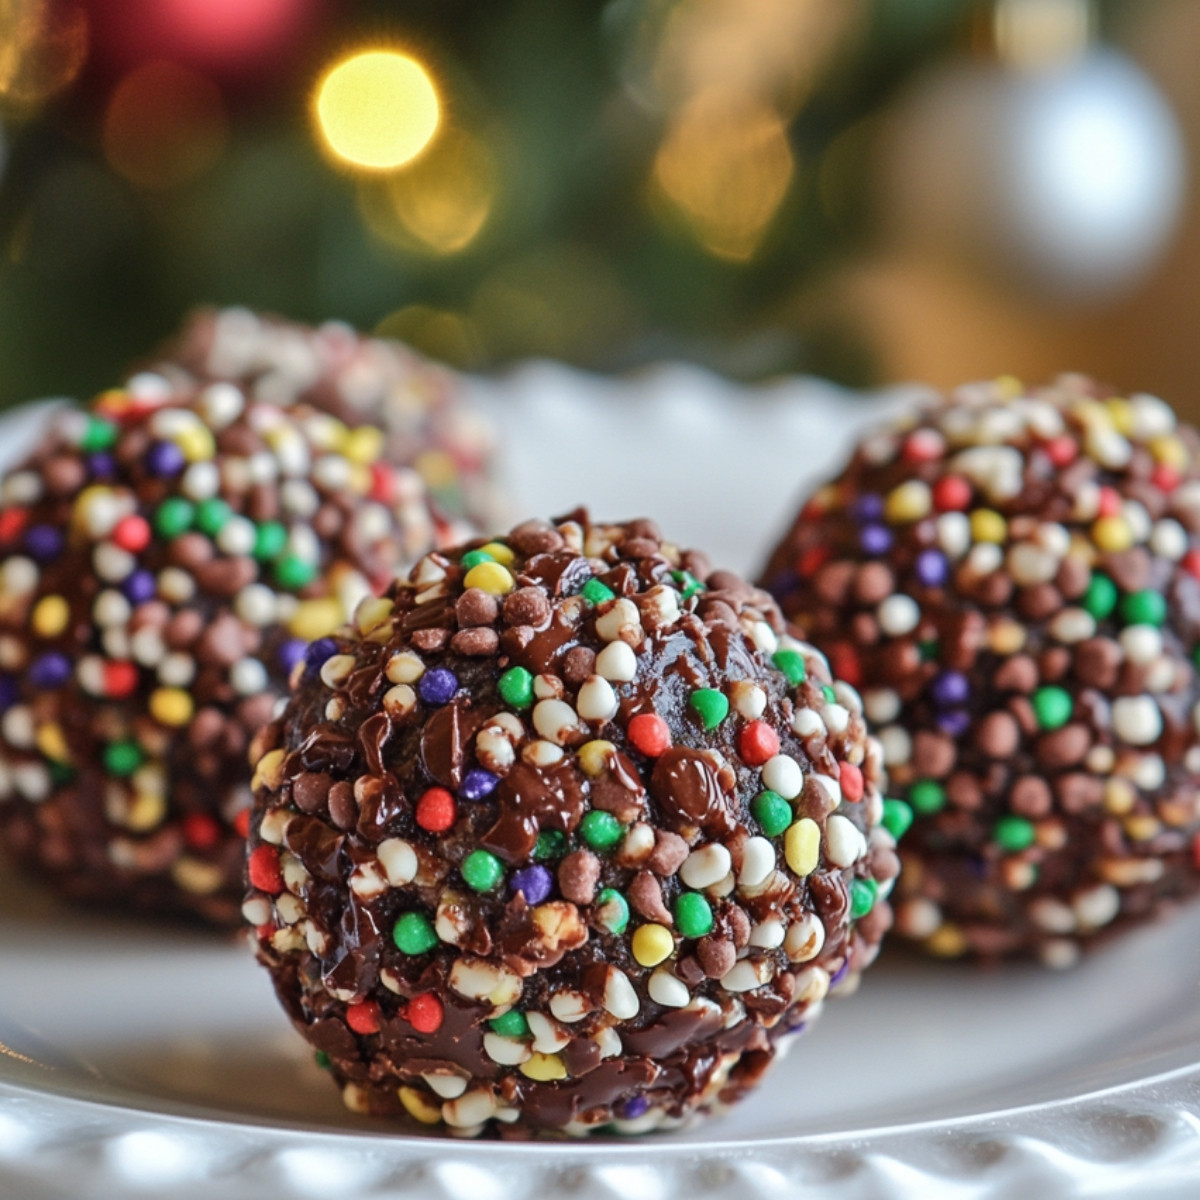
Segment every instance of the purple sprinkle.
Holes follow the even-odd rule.
[[[877,556],[885,554],[891,548],[894,539],[892,533],[886,526],[878,524],[869,524],[862,527],[860,534],[860,543],[863,551],[868,555]]]
[[[915,572],[918,579],[925,587],[938,587],[945,583],[947,576],[947,563],[943,553],[933,549],[926,549],[919,554],[915,562]]]
[[[792,1024],[788,1024],[784,1031],[785,1035],[797,1035],[805,1032],[808,1026],[807,1020],[801,1019]]]
[[[5,711],[17,701],[19,692],[15,681],[10,675],[0,675],[0,711]]]
[[[98,452],[88,456],[88,465],[92,478],[110,478],[116,474],[116,461],[113,455],[106,452]]]
[[[476,768],[468,771],[463,779],[459,792],[460,797],[469,801],[480,801],[493,791],[499,782],[498,777],[487,770]]]
[[[511,877],[510,884],[513,892],[523,892],[527,904],[538,905],[547,899],[552,889],[552,877],[550,871],[543,866],[535,865],[515,872]]]
[[[154,576],[149,570],[139,569],[132,572],[124,581],[122,585],[122,590],[129,601],[136,606],[153,599],[157,592],[157,584]]]
[[[70,662],[65,655],[57,652],[47,652],[33,661],[29,669],[29,680],[32,685],[41,689],[51,689],[60,687],[70,679],[71,673]]]
[[[291,638],[283,642],[278,651],[279,662],[285,674],[289,674],[296,664],[304,660],[308,644],[303,639]]]
[[[933,680],[930,689],[935,704],[942,708],[947,708],[965,703],[970,695],[970,685],[967,676],[962,672],[950,670],[942,673]]]
[[[161,476],[168,476],[176,474],[184,468],[186,460],[183,452],[175,443],[167,441],[153,443],[147,452],[146,462],[149,469],[152,473]]]
[[[34,525],[27,531],[24,541],[25,547],[31,556],[39,562],[48,562],[57,558],[63,549],[64,539],[62,532],[53,526],[45,525]]]
[[[847,973],[849,968],[849,959],[847,958],[831,976],[829,986],[831,989],[837,986],[843,980]]]
[[[615,1109],[618,1116],[623,1119],[635,1119],[645,1114],[651,1105],[647,1096],[638,1094],[618,1103]]]
[[[958,738],[965,736],[969,729],[971,722],[970,714],[962,709],[951,709],[937,715],[936,722],[941,730],[952,737]]]
[[[860,521],[868,521],[875,520],[882,516],[884,509],[884,501],[882,496],[872,493],[867,493],[855,499],[850,510],[853,517]]]
[[[336,641],[331,638],[325,637],[312,642],[304,649],[305,674],[310,676],[316,674],[328,659],[336,653],[338,648]]]
[[[459,685],[456,675],[447,668],[439,667],[427,671],[422,675],[418,683],[418,690],[420,697],[426,704],[441,705],[449,702],[457,693]]]

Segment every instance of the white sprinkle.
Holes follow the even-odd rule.
[[[636,655],[630,646],[625,641],[613,640],[597,656],[595,663],[596,673],[604,679],[614,682],[628,682],[636,679],[637,669]]]
[[[901,701],[898,693],[892,689],[874,689],[865,693],[863,698],[865,713],[869,720],[875,723],[883,724],[895,720],[901,710]]]
[[[1086,433],[1084,443],[1086,454],[1103,466],[1114,470],[1126,466],[1132,457],[1133,449],[1129,441],[1114,429],[1102,426],[1092,426]]]
[[[0,494],[7,505],[26,505],[34,503],[41,498],[44,490],[41,478],[33,471],[18,471],[5,478]]]
[[[276,594],[267,585],[260,583],[251,583],[239,591],[234,601],[234,610],[238,617],[250,625],[259,628],[263,628],[273,623],[277,616]]]
[[[1155,555],[1174,561],[1181,559],[1188,549],[1188,537],[1182,525],[1174,519],[1165,518],[1155,522],[1149,541],[1150,548]]]
[[[1135,697],[1118,697],[1112,703],[1112,718],[1114,734],[1128,745],[1149,745],[1156,741],[1162,733],[1163,725],[1161,712],[1152,697],[1143,695]]]
[[[1073,967],[1079,960],[1081,952],[1080,948],[1072,939],[1047,939],[1039,948],[1038,953],[1040,959],[1045,966],[1057,970],[1064,970]]]
[[[825,831],[826,841],[826,852],[828,859],[838,867],[848,868],[866,853],[866,842],[862,834],[850,820],[843,816],[835,814],[828,818]]]
[[[35,726],[31,710],[26,705],[15,705],[6,712],[0,722],[0,731],[11,746],[18,749],[32,748],[35,741]]]
[[[256,532],[254,524],[243,516],[233,514],[219,532],[215,540],[218,547],[223,553],[233,556],[249,556],[253,550],[256,542]]]
[[[89,497],[83,515],[83,524],[89,536],[95,539],[106,537],[124,514],[125,505],[112,493],[100,493]]]
[[[616,694],[610,683],[600,675],[596,674],[589,677],[580,687],[576,700],[576,708],[579,718],[591,722],[606,722],[616,715],[618,708],[618,702]]]
[[[1099,884],[1075,894],[1072,901],[1073,908],[1080,925],[1089,928],[1099,928],[1109,923],[1118,915],[1121,905],[1120,892],[1110,884]]]
[[[1087,639],[1094,635],[1096,628],[1095,618],[1083,608],[1071,607],[1063,610],[1050,621],[1048,628],[1051,637],[1065,644],[1074,644]]]
[[[155,667],[160,663],[167,653],[166,646],[160,631],[153,627],[147,626],[134,633],[130,639],[130,650],[132,658],[142,666]]]
[[[244,696],[256,695],[267,687],[269,683],[268,675],[265,667],[258,659],[246,658],[234,664],[230,671],[230,681],[235,691]]]
[[[159,680],[163,685],[173,687],[186,687],[193,681],[196,671],[195,662],[191,655],[183,652],[171,652],[166,655],[158,665],[157,672]]]
[[[317,458],[313,465],[311,475],[312,479],[328,492],[340,492],[348,486],[352,472],[352,466],[347,459],[339,455],[326,454]]]
[[[701,890],[720,882],[729,873],[732,861],[729,850],[721,843],[710,843],[692,851],[679,869],[679,875],[687,887],[697,890]]]
[[[917,627],[920,619],[920,610],[915,600],[903,594],[895,594],[887,598],[878,606],[876,615],[882,632],[889,636],[895,637],[910,632]]]
[[[936,534],[939,547],[950,558],[960,558],[970,549],[971,539],[969,520],[964,513],[955,511],[942,514],[936,521]]]
[[[136,568],[136,559],[131,553],[110,542],[102,542],[95,546],[93,553],[93,565],[97,575],[106,582],[116,583],[125,579]]]
[[[803,787],[804,779],[803,772],[796,760],[787,755],[779,754],[768,760],[762,767],[762,779],[765,787],[777,793],[786,800],[790,800],[799,795]]]
[[[941,909],[933,902],[921,896],[906,901],[896,910],[897,930],[905,937],[916,939],[924,939],[935,933],[942,923]]]
[[[1163,647],[1162,636],[1158,629],[1150,625],[1141,624],[1126,626],[1121,632],[1118,639],[1128,658],[1136,664],[1145,665],[1151,663],[1161,655]]]
[[[1147,791],[1154,791],[1162,787],[1165,780],[1165,765],[1161,756],[1154,754],[1144,754],[1136,757],[1133,763],[1126,771],[1127,777],[1137,786]]]
[[[105,689],[104,680],[104,660],[98,656],[90,655],[80,660],[76,669],[76,676],[82,688],[93,695],[102,695]]]
[[[648,984],[648,989],[651,999],[662,1006],[670,1008],[685,1008],[691,999],[690,991],[683,982],[666,970],[658,969],[651,974]]]
[[[184,605],[195,596],[195,581],[188,572],[178,567],[167,567],[158,573],[157,582],[158,594],[165,600],[174,605]]]
[[[120,626],[126,624],[132,614],[131,604],[123,594],[113,589],[104,589],[98,595],[93,605],[93,617],[97,625],[104,627]]]
[[[45,800],[50,794],[52,783],[48,769],[39,762],[21,763],[14,767],[12,773],[14,786],[17,792],[26,799],[35,803]]]
[[[1069,906],[1052,897],[1042,897],[1032,903],[1029,908],[1029,915],[1034,924],[1043,932],[1061,935],[1074,932],[1077,922],[1075,914]]]
[[[1028,542],[1015,544],[1007,553],[1007,568],[1015,583],[1022,587],[1052,581],[1058,570],[1058,559],[1051,553]]]
[[[317,511],[320,505],[320,499],[315,489],[304,479],[291,478],[282,484],[279,493],[281,507],[286,514],[303,519],[311,518]]]
[[[981,576],[989,575],[999,570],[1003,561],[1003,552],[1000,546],[994,543],[979,543],[974,545],[967,556],[966,563],[967,568],[976,575]]]

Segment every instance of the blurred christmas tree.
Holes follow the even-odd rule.
[[[739,375],[801,369],[859,381],[870,369],[862,338],[804,299],[864,237],[863,158],[870,124],[899,86],[961,39],[976,0],[413,0],[0,0],[0,233],[0,404],[42,393],[95,391],[174,326],[196,302],[242,303],[309,320],[334,316],[405,338],[434,354],[473,368],[541,354],[608,369],[680,354]]]

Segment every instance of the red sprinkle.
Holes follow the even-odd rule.
[[[856,688],[862,685],[862,670],[859,658],[855,650],[850,644],[840,643],[829,647],[828,658],[832,672],[836,678],[842,680]]]
[[[1153,469],[1151,477],[1153,484],[1162,491],[1168,493],[1174,491],[1182,481],[1182,477],[1179,471],[1165,464],[1159,464]]]
[[[238,834],[244,839],[248,837],[249,833],[250,819],[250,808],[244,808],[238,812],[232,822],[233,827]]]
[[[827,545],[819,545],[810,548],[803,552],[795,563],[795,569],[798,576],[803,579],[811,576],[831,558],[832,549]]]
[[[28,510],[19,508],[11,508],[0,512],[0,542],[10,542],[20,535],[28,524],[29,516]]]
[[[346,1024],[355,1032],[362,1035],[376,1034],[380,1028],[380,1010],[377,1002],[368,1000],[348,1006],[346,1014]]]
[[[806,502],[800,512],[800,518],[806,521],[814,519],[824,512],[824,506],[817,498],[813,497]]]
[[[263,942],[267,942],[277,932],[278,926],[273,923],[269,923],[255,927],[255,933],[257,938]]]
[[[189,847],[196,850],[205,850],[213,848],[219,843],[221,836],[220,824],[210,814],[199,812],[184,815],[181,823],[184,840]]]
[[[454,798],[448,790],[440,787],[432,787],[425,791],[418,800],[415,815],[415,819],[418,826],[430,832],[440,833],[450,829],[456,819],[456,806]]]
[[[139,680],[139,672],[136,663],[124,660],[111,660],[105,662],[103,668],[104,691],[108,697],[121,698],[129,695],[136,690]]]
[[[1192,839],[1191,850],[1193,866],[1200,870],[1200,834],[1198,834]]]
[[[969,506],[972,492],[970,483],[962,476],[945,476],[937,481],[932,488],[932,502],[937,511],[963,511]]]
[[[412,998],[408,1005],[407,1012],[408,1021],[418,1032],[427,1034],[435,1032],[440,1028],[444,1018],[444,1011],[442,1003],[434,993],[423,993]]]
[[[645,713],[633,717],[629,722],[627,732],[630,743],[640,752],[648,757],[658,757],[671,747],[672,740],[668,724],[656,713]]]
[[[141,516],[133,514],[119,520],[111,533],[111,540],[119,547],[131,553],[137,553],[145,549],[150,542],[151,532],[148,522]]]
[[[944,446],[941,437],[931,430],[919,430],[906,437],[900,454],[907,462],[930,462],[942,457]]]
[[[370,465],[371,485],[369,494],[371,499],[390,506],[396,499],[397,488],[395,472],[386,462],[378,461]]]
[[[780,745],[778,736],[771,726],[762,721],[753,721],[744,727],[739,736],[739,752],[744,762],[751,766],[760,766],[779,753]]]
[[[842,795],[847,802],[855,803],[861,801],[864,791],[864,785],[861,771],[857,766],[844,761],[840,766],[840,784]]]
[[[272,845],[260,845],[251,852],[248,861],[248,878],[252,887],[272,895],[279,895],[284,889],[284,885],[278,852]]]
[[[1075,460],[1078,454],[1078,445],[1074,438],[1068,435],[1062,435],[1046,441],[1044,449],[1052,464],[1058,467],[1065,467]]]
[[[1121,511],[1121,497],[1113,487],[1104,486],[1100,488],[1098,512],[1101,517],[1115,516]]]

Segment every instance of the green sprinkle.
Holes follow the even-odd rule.
[[[255,542],[252,553],[258,561],[273,561],[284,551],[287,540],[287,531],[284,525],[275,521],[265,521],[257,526],[255,534]]]
[[[773,837],[782,833],[792,824],[793,814],[790,804],[776,792],[769,790],[763,790],[751,801],[751,812],[766,836]]]
[[[1100,620],[1109,616],[1117,605],[1118,591],[1114,582],[1107,576],[1101,573],[1093,573],[1082,599],[1082,606],[1093,618]]]
[[[513,667],[502,674],[498,682],[499,692],[504,702],[516,709],[525,709],[531,705],[533,697],[533,675],[524,667]]]
[[[790,685],[795,686],[805,681],[806,677],[806,667],[804,659],[799,652],[789,649],[777,650],[772,657],[773,665],[784,674]]]
[[[331,1067],[331,1060],[329,1055],[325,1051],[319,1050],[314,1053],[314,1059],[317,1066],[323,1070],[329,1070]]]
[[[624,832],[623,827],[612,814],[599,810],[592,810],[585,815],[579,825],[580,835],[589,847],[598,850],[607,850],[613,848],[621,839]]]
[[[418,912],[408,912],[401,915],[395,923],[392,934],[394,943],[402,953],[413,956],[425,953],[438,945],[440,940],[433,925],[426,916]]]
[[[729,710],[729,700],[720,690],[704,688],[692,692],[689,698],[689,706],[700,718],[705,729],[710,731],[718,727],[727,717]]]
[[[233,513],[227,502],[218,497],[208,497],[197,505],[195,517],[196,526],[203,532],[211,537],[215,537],[227,523]]]
[[[615,598],[615,592],[597,578],[592,578],[580,589],[580,595],[591,605],[596,606]]]
[[[164,538],[175,538],[188,531],[191,527],[195,514],[195,509],[192,503],[181,497],[172,497],[163,501],[156,510],[154,517],[154,526],[157,533]]]
[[[1018,852],[1032,846],[1036,839],[1036,831],[1033,823],[1022,817],[1010,815],[999,819],[993,829],[993,836],[996,843],[1007,852]]]
[[[1132,625],[1148,625],[1159,627],[1165,622],[1167,610],[1166,600],[1161,593],[1149,589],[1145,589],[1122,597],[1119,606],[1119,613],[1124,623]]]
[[[942,810],[946,802],[946,794],[942,785],[933,780],[922,780],[913,784],[909,792],[909,802],[913,811],[922,816],[930,816]]]
[[[1054,730],[1060,728],[1069,721],[1073,710],[1073,702],[1069,693],[1063,688],[1051,685],[1039,688],[1033,693],[1032,704],[1036,718],[1041,728],[1045,730]]]
[[[878,883],[873,879],[854,879],[851,884],[851,919],[858,919],[869,913],[874,906],[878,891]]]
[[[80,448],[87,453],[93,453],[109,449],[116,443],[118,432],[116,424],[99,416],[88,414],[87,423],[80,442]]]
[[[682,598],[686,601],[699,592],[707,590],[707,586],[699,581],[689,572],[681,570],[675,570],[670,573],[673,580],[680,587]]]
[[[832,686],[824,685],[821,690],[825,700],[832,705],[837,702],[837,696]]]
[[[145,762],[145,754],[135,741],[121,741],[108,744],[103,753],[103,760],[105,768],[110,774],[118,776],[130,776]]]
[[[1200,641],[1192,649],[1191,654],[1194,664],[1200,669]]]
[[[461,565],[464,570],[468,570],[482,563],[495,561],[494,557],[489,553],[481,549],[469,551],[462,556]]]
[[[927,640],[918,641],[917,645],[920,661],[925,662],[934,661],[938,659],[940,652],[940,643],[938,639],[925,639]]]
[[[504,869],[502,862],[494,855],[484,849],[477,849],[467,856],[461,866],[462,877],[471,888],[478,892],[485,892],[493,889],[503,879]]]
[[[621,935],[627,927],[630,917],[629,904],[620,892],[611,888],[605,888],[598,895],[596,901],[596,921],[602,928],[615,935]]]
[[[562,832],[557,830],[547,830],[538,834],[533,854],[534,859],[539,862],[563,857],[568,849],[568,843],[566,835]]]
[[[714,924],[712,910],[706,898],[698,892],[683,892],[676,901],[674,908],[675,921],[680,933],[686,938],[702,938],[712,931]]]
[[[501,1036],[515,1039],[527,1037],[530,1033],[528,1022],[524,1013],[516,1009],[512,1009],[497,1017],[491,1019],[488,1023],[492,1031]]]
[[[912,825],[914,817],[912,806],[899,799],[887,798],[883,802],[882,824],[898,842]]]
[[[287,554],[275,564],[275,578],[280,586],[288,590],[298,590],[306,586],[316,578],[317,566],[294,554]]]

